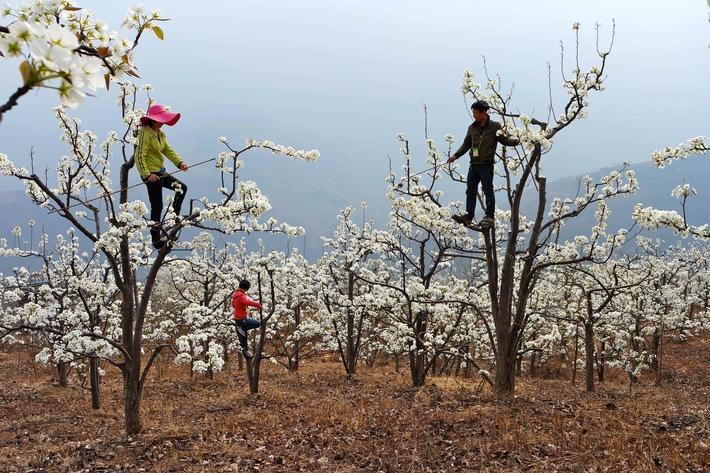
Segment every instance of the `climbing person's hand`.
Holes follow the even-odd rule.
[[[454,162],[454,161],[458,159],[458,158],[452,155],[452,156],[448,158],[447,163],[450,164]]]
[[[155,182],[159,180],[159,178],[156,174],[152,173],[148,176],[147,180],[150,182]]]
[[[189,169],[189,165],[187,163],[183,162],[179,164],[179,169],[183,171],[187,171]]]

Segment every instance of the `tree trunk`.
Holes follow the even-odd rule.
[[[395,354],[394,359],[395,357],[395,372],[398,373],[400,372],[401,365],[400,356],[399,354]]]
[[[260,360],[255,364],[251,364],[253,369],[254,376],[253,377],[253,384],[250,388],[250,393],[255,395],[258,394],[259,389],[260,377],[260,367],[261,365]]]
[[[521,356],[517,356],[516,361],[516,376],[520,376],[522,372],[522,361],[523,357]]]
[[[577,364],[578,359],[579,343],[579,338],[578,334],[579,330],[579,322],[576,322],[575,331],[574,355],[573,361],[572,372],[572,384],[576,386]]]
[[[355,316],[351,308],[347,308],[346,337],[346,346],[345,355],[346,371],[348,378],[349,378],[356,374],[357,351],[355,336]],[[355,277],[351,272],[348,276],[348,298],[351,302],[354,300],[355,288]]]
[[[225,342],[222,342],[223,352],[223,360],[224,358],[225,366],[229,361],[229,355],[228,344],[225,340]]]
[[[99,361],[98,357],[92,356],[90,359],[90,377],[91,391],[92,409],[100,409],[100,384],[99,365]]]
[[[651,346],[651,351],[653,355],[650,365],[653,371],[657,374],[658,372],[658,351],[660,339],[660,332],[658,328],[656,328],[653,334]]]
[[[347,320],[346,354],[347,364],[346,371],[349,377],[356,374],[357,352],[355,345],[354,324],[354,316],[350,310],[348,310]]]
[[[662,322],[658,338],[656,348],[656,357],[654,360],[657,358],[656,371],[656,378],[655,385],[660,386],[662,382],[663,366],[663,341],[664,329],[664,325]],[[654,333],[654,342],[656,342],[655,337]]]
[[[350,377],[356,374],[357,368],[357,359],[356,355],[354,351],[348,351],[346,355],[347,357],[347,361],[346,372],[349,378]]]
[[[248,381],[250,390],[250,394],[254,395],[258,394],[259,387],[260,367],[260,360],[257,360],[258,355],[256,355],[254,359],[245,361]]]
[[[291,373],[298,371],[300,356],[300,339],[296,339],[294,343],[293,356],[289,358],[289,362],[288,371]],[[295,329],[298,330],[300,326],[301,322],[301,305],[298,305],[294,311],[295,325]]]
[[[498,399],[504,400],[513,396],[515,388],[516,365],[517,355],[518,337],[512,333],[510,327],[505,323],[496,323],[496,340],[497,348],[495,356],[495,366],[494,391]],[[498,320],[504,322],[511,317],[505,314],[503,310],[499,308],[499,313],[495,315],[494,320]]]
[[[630,335],[630,343],[634,351],[638,353],[642,350],[638,341],[637,341],[640,336],[640,323],[639,319],[635,319],[635,326],[633,331]],[[637,377],[630,372],[629,375],[630,379],[629,392],[632,393],[632,385],[637,381]]]
[[[373,351],[366,359],[366,363],[369,368],[371,368],[374,366],[378,352],[379,351]]]
[[[513,396],[515,388],[515,356],[510,356],[510,349],[499,344],[496,356],[494,387],[495,394],[500,399],[506,399]]]
[[[586,392],[594,392],[594,339],[593,324],[589,322],[584,322],[585,338],[585,364],[586,386]]]
[[[419,387],[424,386],[426,373],[426,367],[427,359],[425,346],[422,341],[426,332],[426,325],[425,314],[419,314],[416,319],[415,326],[416,337],[415,344],[415,350],[410,351],[410,367],[412,378],[412,383],[414,387]]]
[[[530,359],[529,374],[532,379],[535,375],[535,370],[536,366],[537,354],[536,352],[533,352]]]
[[[259,336],[258,341],[254,340],[255,348],[253,358],[245,360],[250,391],[251,395],[257,395],[259,390],[260,372],[260,368],[266,337],[266,324],[271,315],[269,315],[265,319],[261,308],[259,308],[260,314],[261,325],[259,329]],[[263,300],[262,281],[260,272],[257,277],[259,301]],[[269,280],[271,289],[272,305],[274,302],[274,289],[273,276],[269,272]],[[271,313],[273,315],[273,306]]]
[[[425,369],[426,356],[423,350],[414,350],[409,352],[410,364],[410,369],[412,384],[415,387],[420,387],[424,385],[425,377],[424,373]]]
[[[472,369],[471,369],[473,364],[472,361],[475,355],[475,347],[471,346],[467,346],[467,351],[469,356],[470,357],[466,359],[466,364],[464,370],[464,377],[469,378],[472,376]]]
[[[598,382],[603,384],[605,375],[605,342],[601,340],[600,345],[600,351],[598,357],[598,364],[597,368]]]
[[[64,387],[68,387],[68,363],[64,362],[57,363],[58,379],[59,386]]]
[[[412,377],[412,383],[414,387],[419,387],[424,386],[425,382],[425,376],[424,372],[425,364],[425,353],[414,353],[409,357],[412,361],[411,365]]]
[[[298,352],[295,352],[293,356],[294,357],[288,357],[288,362],[287,369],[289,373],[294,373],[298,371],[299,362],[298,357]]]
[[[245,358],[244,362],[246,366],[247,377],[251,395],[258,395],[259,385],[261,354],[263,349],[263,345],[260,341],[255,350],[254,356],[251,360]],[[265,328],[263,325],[260,329],[262,341],[264,336]],[[240,359],[243,358],[243,355],[239,355]],[[261,290],[259,296],[261,301]]]
[[[123,370],[124,392],[124,404],[125,430],[127,435],[133,435],[137,434],[141,431],[140,404],[141,397],[140,380],[140,355],[138,352],[136,360],[127,360]]]

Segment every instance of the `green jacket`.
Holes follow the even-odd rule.
[[[503,135],[497,135],[498,130],[502,128],[501,124],[492,120],[489,118],[486,124],[482,127],[480,123],[474,121],[468,128],[466,136],[463,143],[459,149],[454,153],[454,157],[458,158],[468,151],[470,156],[471,162],[475,164],[489,164],[494,162],[496,149],[498,143],[508,146],[516,146],[520,142],[516,139],[507,137]],[[474,149],[478,149],[478,157],[474,156]]]
[[[135,164],[142,179],[146,178],[152,173],[157,173],[164,168],[164,162],[163,155],[166,157],[178,167],[182,162],[181,158],[168,143],[164,133],[160,130],[155,130],[150,127],[145,126],[140,128],[138,136],[138,144],[135,151],[134,158]]]

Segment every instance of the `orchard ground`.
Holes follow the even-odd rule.
[[[33,364],[27,352],[0,354],[0,472],[144,471],[148,472],[297,471],[349,472],[458,471],[708,471],[710,464],[710,333],[685,343],[669,342],[666,346],[666,373],[662,387],[655,387],[649,374],[630,392],[624,373],[611,371],[594,395],[584,393],[582,372],[575,388],[567,378],[546,379],[553,371],[542,367],[538,378],[519,377],[516,397],[506,404],[495,400],[488,386],[479,389],[480,380],[446,376],[432,377],[422,389],[411,389],[407,371],[395,373],[393,364],[360,367],[360,373],[349,381],[334,357],[303,362],[298,374],[287,374],[282,367],[266,364],[258,397],[249,396],[246,375],[232,358],[225,371],[213,377],[190,377],[184,367],[177,368],[165,357],[147,384],[142,409],[144,432],[129,439],[123,433],[121,383],[117,370],[110,367],[102,385],[102,410],[91,411],[89,392],[74,384],[66,388],[55,386],[51,371]]]

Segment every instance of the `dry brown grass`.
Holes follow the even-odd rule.
[[[666,361],[670,375],[664,386],[655,388],[647,378],[630,394],[623,376],[615,376],[591,396],[564,380],[520,379],[516,398],[504,404],[493,399],[487,388],[476,395],[477,381],[444,377],[434,378],[420,391],[409,387],[406,373],[394,374],[392,366],[365,369],[353,380],[346,379],[337,363],[316,361],[302,365],[299,375],[289,375],[277,366],[265,366],[260,397],[250,397],[244,373],[234,366],[212,379],[190,379],[184,369],[168,368],[165,376],[148,382],[142,408],[144,432],[130,439],[123,436],[120,378],[112,371],[103,384],[103,409],[91,411],[88,392],[76,386],[62,389],[47,381],[52,374],[43,370],[35,377],[26,362],[17,363],[17,355],[3,355],[0,368],[4,381],[0,389],[0,471],[129,471],[172,472],[185,471],[311,471],[338,472],[385,471],[709,471],[708,429],[710,398],[710,338],[706,337],[684,344],[668,344]]]

